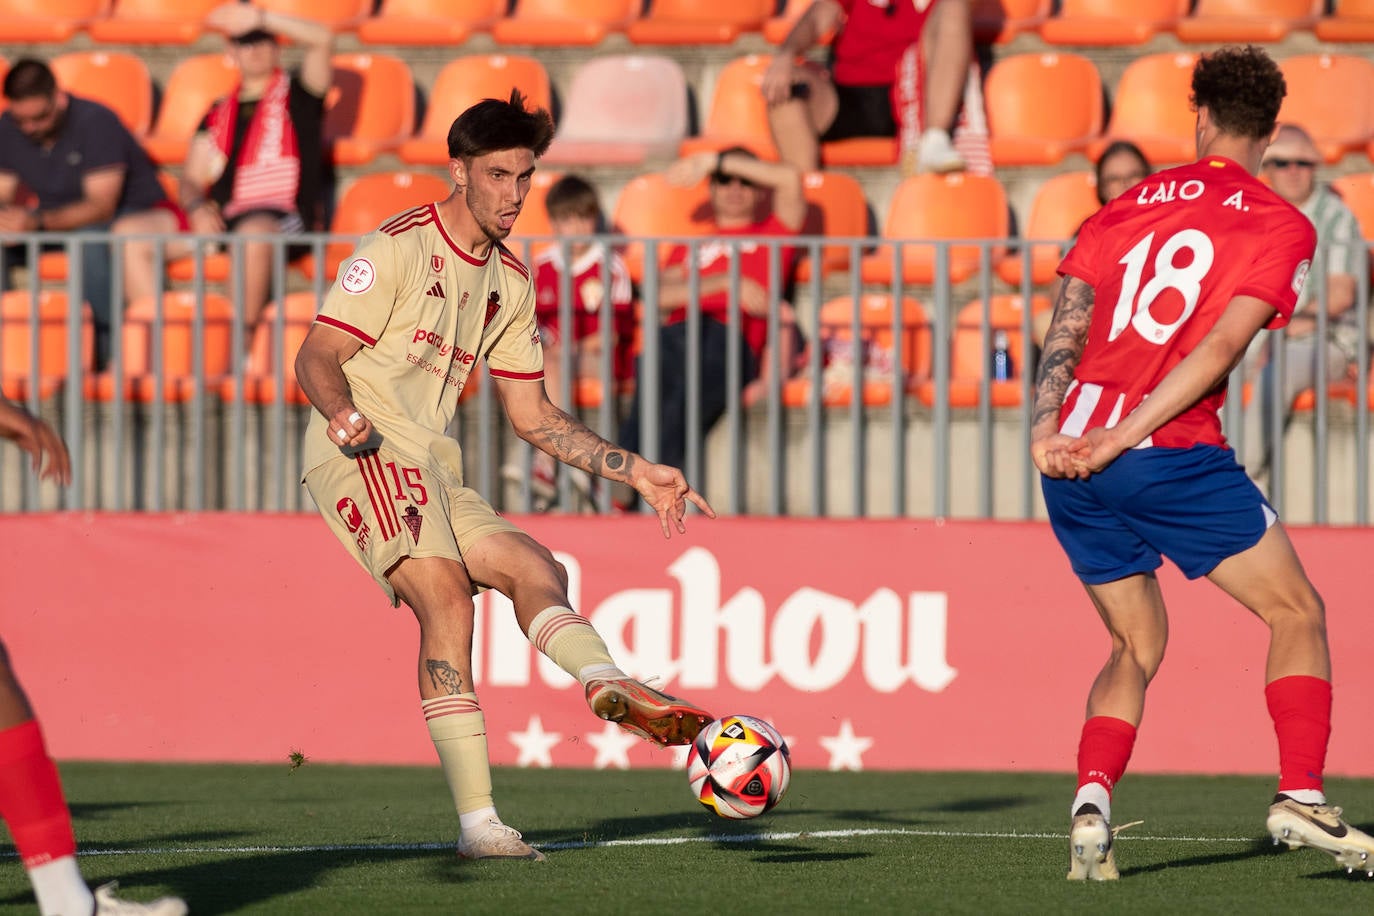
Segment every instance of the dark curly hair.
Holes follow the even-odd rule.
[[[518,89],[512,89],[509,101],[486,99],[471,106],[456,118],[446,136],[449,158],[468,159],[501,150],[525,148],[532,151],[536,158],[542,156],[550,144],[554,133],[554,127],[551,115],[543,109],[526,110],[526,99]]]
[[[1226,47],[1200,57],[1193,72],[1191,101],[1195,109],[1205,106],[1209,109],[1213,123],[1223,132],[1236,136],[1258,139],[1268,138],[1275,129],[1279,110],[1287,91],[1284,78],[1277,64],[1260,48],[1253,46]]]

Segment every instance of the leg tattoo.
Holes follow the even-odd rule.
[[[458,671],[446,661],[437,659],[426,659],[426,668],[436,688],[441,688],[450,695],[457,695],[463,693],[462,679]]]

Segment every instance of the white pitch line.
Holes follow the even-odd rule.
[[[930,838],[1027,840],[1065,840],[1066,833],[1029,833],[966,831],[904,828],[868,828],[860,829],[772,832],[675,837],[650,837],[629,839],[573,841],[530,844],[542,850],[568,850],[619,847],[683,845],[697,843],[748,843],[819,839],[823,840],[881,836],[904,836]],[[109,849],[97,848],[80,849],[81,856],[161,855],[351,852],[431,851],[452,849],[453,843],[398,843],[394,844],[320,844],[285,846],[254,845],[234,846],[198,846]],[[1259,837],[1158,836],[1133,834],[1127,838],[1130,842],[1141,841],[1196,843],[1254,843]],[[7,853],[3,858],[14,858],[16,853]]]

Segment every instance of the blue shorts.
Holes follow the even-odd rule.
[[[1165,555],[1191,580],[1208,574],[1223,560],[1255,545],[1278,516],[1229,450],[1214,445],[1199,445],[1188,448],[1147,448],[1126,451],[1102,472],[1080,481],[1042,477],[1042,486],[1051,525],[1077,576],[1086,584],[1101,584],[1159,568]]]

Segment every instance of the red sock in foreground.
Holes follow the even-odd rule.
[[[1081,732],[1078,754],[1078,792],[1074,800],[1072,813],[1076,813],[1081,804],[1095,804],[1105,819],[1110,820],[1110,794],[1124,773],[1132,751],[1137,732],[1136,727],[1123,720],[1107,716],[1094,716],[1085,722]]]
[[[1278,791],[1308,804],[1319,803],[1326,799],[1311,794],[1322,794],[1324,764],[1331,728],[1332,690],[1329,682],[1317,677],[1296,675],[1279,678],[1267,685],[1265,691],[1267,704],[1278,741],[1280,772]]]

